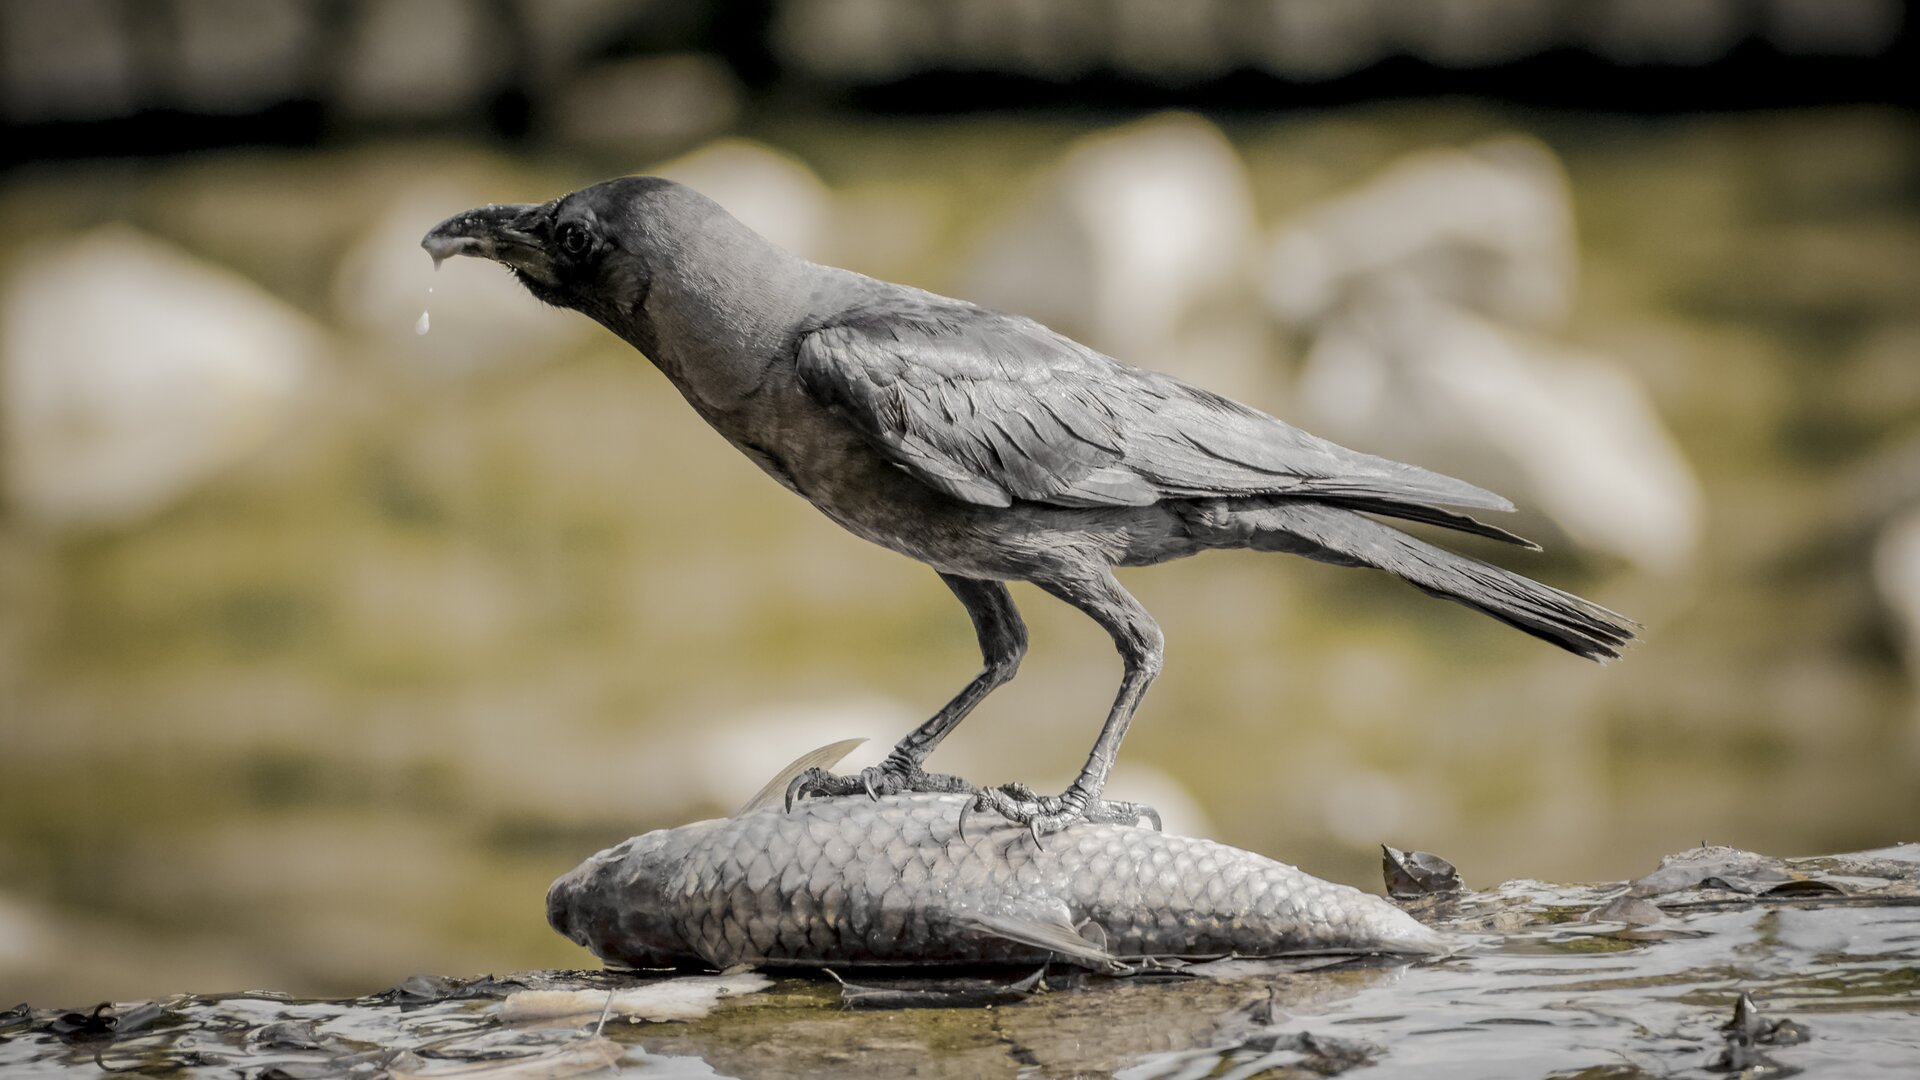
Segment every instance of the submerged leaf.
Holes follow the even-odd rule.
[[[617,1064],[625,1055],[625,1050],[619,1043],[601,1036],[591,1036],[567,1042],[548,1050],[516,1058],[447,1064],[430,1062],[409,1052],[394,1061],[388,1073],[392,1080],[439,1080],[444,1077],[465,1080],[553,1080],[601,1070]]]
[[[625,990],[523,990],[510,995],[500,1006],[499,1018],[505,1023],[542,1023],[608,1015],[657,1022],[697,1020],[709,1014],[723,999],[759,992],[772,984],[767,976],[756,973],[715,976],[688,976],[668,979]]]
[[[1587,911],[1580,917],[1583,922],[1621,923],[1631,926],[1653,926],[1665,921],[1666,917],[1659,907],[1649,901],[1626,894],[1622,894],[1601,905]]]
[[[1023,1001],[1035,992],[1046,972],[1045,966],[1026,977],[1010,984],[981,979],[921,980],[905,979],[870,985],[847,982],[829,969],[822,969],[841,986],[841,1003],[846,1009],[975,1008]]]

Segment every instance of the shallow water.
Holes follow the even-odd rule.
[[[1766,1075],[1912,1076],[1920,1061],[1920,845],[1862,855],[1768,864],[1808,892],[1753,896],[1729,888],[1695,887],[1659,893],[1660,919],[1647,926],[1585,921],[1581,915],[1629,885],[1550,886],[1530,881],[1412,905],[1465,942],[1458,955],[1418,963],[1321,959],[1279,963],[1230,962],[1115,979],[1056,968],[1030,993],[1008,989],[1020,973],[976,973],[920,980],[849,973],[850,989],[824,977],[737,978],[705,1017],[681,1023],[613,1018],[596,1039],[597,1017],[577,1014],[545,1023],[503,1023],[502,1006],[520,991],[641,986],[713,1000],[713,979],[592,972],[528,972],[496,980],[417,977],[381,995],[349,1000],[298,1000],[270,995],[185,996],[117,1011],[138,1030],[116,1034],[48,1010],[0,1013],[0,1068],[10,1076],[82,1075],[124,1069],[179,1076],[565,1076],[606,1070],[647,1077],[823,1075],[855,1064],[864,1075],[1055,1077],[1096,1073],[1139,1079],[1332,1075],[1379,1065],[1406,1074],[1440,1077],[1708,1075],[1733,1060]],[[951,1007],[868,1008],[878,990]],[[1741,995],[1751,995],[1761,1015],[1727,1031]]]

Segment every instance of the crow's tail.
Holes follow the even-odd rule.
[[[1438,548],[1347,508],[1316,501],[1281,499],[1235,499],[1196,504],[1192,523],[1222,545],[1288,552],[1340,565],[1373,567],[1393,574],[1434,596],[1456,601],[1576,654],[1602,662],[1617,658],[1640,628],[1638,624],[1596,604],[1506,570]]]

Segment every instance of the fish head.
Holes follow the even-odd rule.
[[[592,856],[553,883],[546,898],[549,924],[563,936],[605,960],[631,967],[665,967],[693,956],[679,930],[667,897],[667,883],[682,860],[677,855],[672,830],[661,830],[628,840]]]

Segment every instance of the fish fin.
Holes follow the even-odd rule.
[[[1080,923],[1075,928],[1076,933],[1096,948],[1103,952],[1110,952],[1108,935],[1104,927],[1089,917]]]
[[[966,911],[955,919],[962,926],[1055,953],[1103,970],[1118,966],[1119,960],[1101,944],[1097,944],[1081,934],[1064,915],[1056,921],[1031,917]]]
[[[731,816],[736,817],[782,802],[786,789],[795,776],[815,768],[826,769],[831,767],[867,740],[863,737],[839,741],[804,754],[787,765],[737,811]]]

